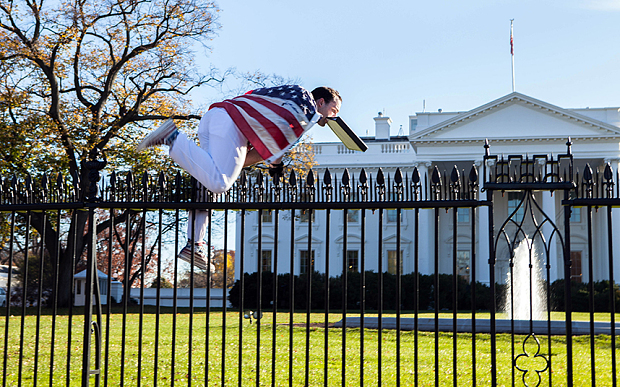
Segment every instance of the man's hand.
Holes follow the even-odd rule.
[[[319,126],[324,127],[326,125],[327,121],[327,117],[321,117],[317,123]]]

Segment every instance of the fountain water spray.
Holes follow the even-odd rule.
[[[545,318],[545,298],[546,293],[545,284],[542,277],[542,267],[539,255],[533,244],[531,239],[525,238],[518,245],[514,252],[512,276],[509,271],[506,282],[507,286],[504,307],[504,311],[510,319],[511,315],[516,320],[541,320]],[[532,267],[530,270],[530,261]]]

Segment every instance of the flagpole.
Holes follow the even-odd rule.
[[[516,91],[515,90],[515,79],[514,62],[514,58],[513,37],[513,23],[514,19],[511,19],[510,36],[511,54],[512,74],[512,92]]]

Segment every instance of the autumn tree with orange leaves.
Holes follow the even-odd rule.
[[[220,81],[216,76],[199,72],[193,65],[193,48],[212,39],[218,26],[217,19],[218,7],[209,0],[85,0],[63,1],[33,0],[0,1],[0,141],[12,140],[15,147],[3,151],[0,160],[0,171],[21,174],[79,176],[83,193],[88,189],[88,169],[83,165],[92,149],[105,151],[110,169],[130,169],[137,173],[147,170],[160,170],[172,174],[178,170],[158,149],[138,154],[133,150],[146,128],[170,117],[181,120],[200,119],[199,111],[193,111],[188,94],[197,87]],[[72,255],[81,256],[87,247],[87,213],[82,211],[65,215],[70,222],[69,235],[76,233],[78,238],[69,238],[57,246],[60,231],[53,221],[39,213],[32,213],[31,225],[45,238],[45,247],[54,253],[59,248],[60,282],[58,303],[67,306],[70,296],[70,282],[74,269]],[[103,232],[110,226],[108,218],[97,225],[97,233]],[[124,211],[116,221],[121,222],[132,215]]]

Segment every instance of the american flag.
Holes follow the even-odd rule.
[[[276,159],[283,155],[320,117],[316,110],[316,104],[311,94],[301,86],[295,85],[287,85],[277,87],[256,89],[243,95],[214,104],[210,108],[224,108],[230,116],[236,125],[263,159],[269,161]]]

